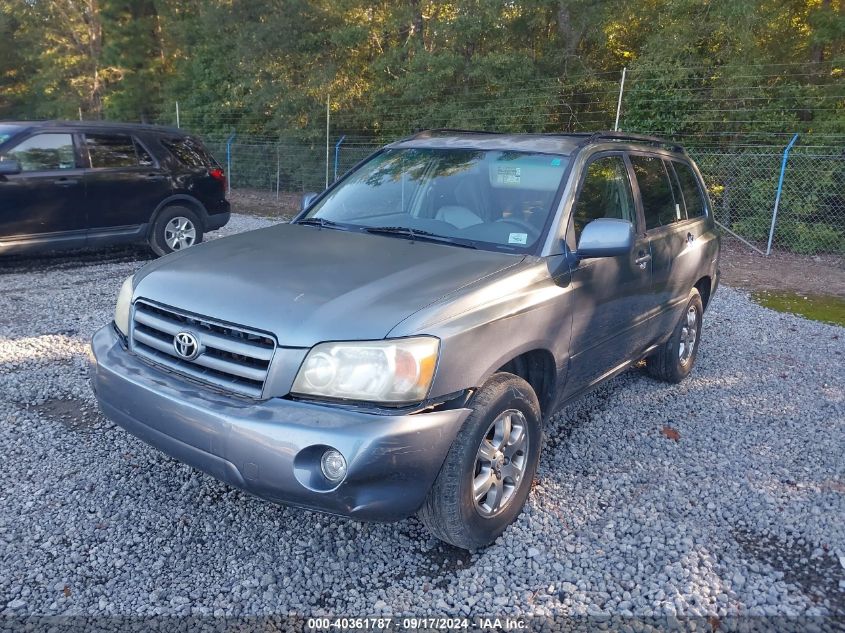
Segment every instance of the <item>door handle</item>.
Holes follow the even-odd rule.
[[[78,184],[78,180],[65,178],[61,178],[54,181],[56,185],[64,187],[73,186]]]
[[[160,180],[164,179],[164,175],[160,174],[150,173],[151,174],[146,174],[146,179],[151,180]]]
[[[695,240],[695,236],[690,232],[688,232],[686,237],[688,244],[692,244]]]
[[[634,261],[641,269],[645,269],[647,265],[652,259],[652,255],[649,253],[645,253],[641,250],[637,257]]]

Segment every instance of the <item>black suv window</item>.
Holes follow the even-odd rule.
[[[583,229],[590,221],[600,218],[608,218],[625,219],[635,224],[635,216],[633,196],[626,166],[621,156],[608,156],[594,160],[588,165],[581,189],[573,210],[573,221],[576,243]]]
[[[631,155],[631,161],[635,172],[641,195],[646,225],[646,231],[652,229],[679,221],[681,217],[672,192],[672,188],[662,158],[637,155]]]
[[[128,135],[86,134],[86,143],[92,168],[114,168],[139,166],[139,160],[135,150],[134,140]]]
[[[189,167],[210,167],[216,164],[214,160],[202,144],[194,139],[187,137],[178,138],[162,139],[162,144],[182,164]]]
[[[40,134],[25,140],[7,152],[8,157],[19,161],[24,172],[72,169],[76,167],[72,135],[64,133],[49,133],[47,134]]]
[[[672,163],[679,181],[682,190],[688,218],[703,217],[706,213],[706,206],[704,200],[703,194],[699,185],[698,180],[689,164],[676,161]]]

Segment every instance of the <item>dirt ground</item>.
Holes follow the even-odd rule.
[[[278,196],[273,192],[245,189],[235,189],[226,195],[230,202],[233,212],[272,218],[290,218],[298,212],[301,198],[301,194],[280,192]]]
[[[767,257],[761,256],[746,245],[727,235],[723,240],[721,263],[722,282],[730,286],[751,291],[779,291],[806,294],[845,297],[845,259],[830,255],[806,256],[777,250]],[[299,209],[300,195],[295,193],[280,193],[278,199],[274,192],[244,189],[236,189],[229,196],[233,211],[253,215],[276,218],[291,218]]]
[[[769,257],[760,255],[741,242],[733,238],[723,238],[721,261],[722,282],[729,286],[755,291],[777,291],[794,292],[799,294],[845,296],[845,259],[832,255],[822,255],[810,256],[781,251],[773,251]]]

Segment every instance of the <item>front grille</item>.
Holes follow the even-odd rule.
[[[225,324],[189,314],[138,299],[134,305],[131,333],[131,350],[142,358],[188,377],[224,390],[256,398],[261,397],[269,368],[276,346],[275,340],[267,334]],[[199,341],[202,353],[193,360],[187,360],[178,355],[174,346],[174,337],[181,332],[189,332]]]

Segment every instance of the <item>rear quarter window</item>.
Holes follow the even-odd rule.
[[[188,137],[183,137],[179,138],[169,138],[161,139],[161,143],[176,159],[180,163],[185,166],[195,168],[206,168],[216,166],[216,161],[206,149],[198,140]]]

